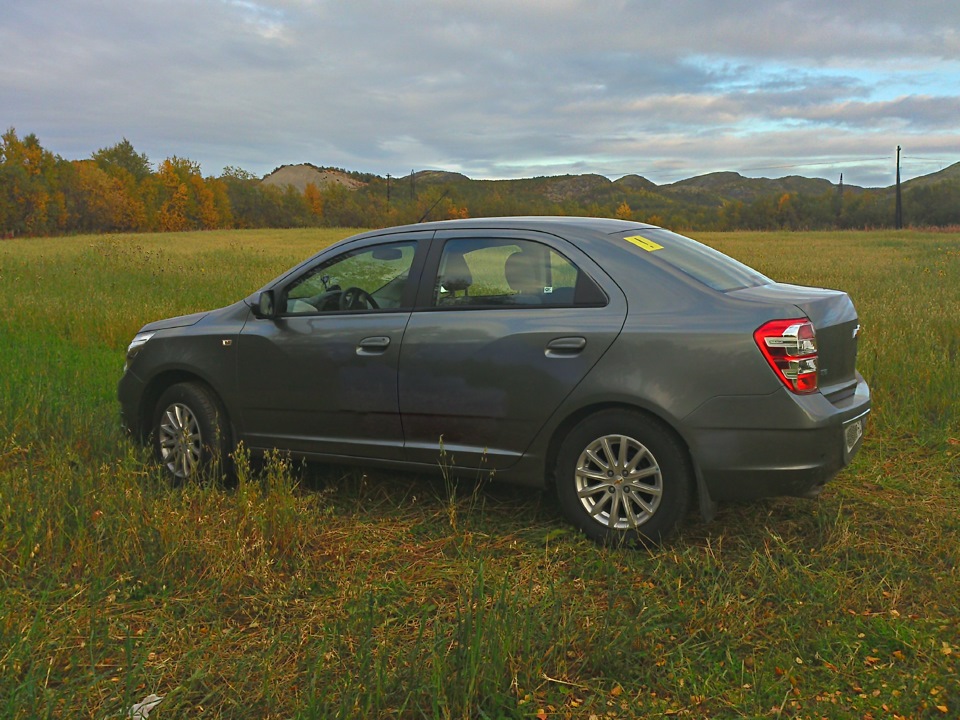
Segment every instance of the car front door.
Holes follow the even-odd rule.
[[[242,437],[253,448],[275,448],[328,456],[400,459],[403,455],[403,436],[397,396],[397,375],[400,347],[416,292],[416,284],[428,233],[410,233],[360,242],[328,258],[324,257],[275,290],[277,312],[274,318],[249,318],[239,337],[239,381],[242,392]]]
[[[401,348],[399,394],[408,460],[435,465],[440,459],[441,445],[447,454],[445,461],[461,467],[503,469],[519,459],[553,412],[606,351],[622,329],[626,313],[626,300],[617,286],[572,245],[556,237],[537,233],[484,232],[473,235],[441,230],[437,234],[423,274],[417,308],[410,319]]]

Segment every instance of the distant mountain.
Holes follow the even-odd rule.
[[[416,182],[443,183],[466,181],[471,180],[465,175],[459,173],[447,171],[431,170],[414,172],[413,176]]]
[[[438,185],[464,190],[471,186],[474,192],[504,192],[525,200],[536,198],[555,203],[570,201],[606,203],[624,195],[627,200],[642,195],[647,204],[658,197],[663,205],[683,204],[704,207],[718,207],[729,201],[752,202],[762,197],[791,193],[819,196],[837,189],[837,185],[825,179],[790,176],[774,179],[746,177],[736,172],[715,172],[660,186],[639,175],[626,175],[615,181],[598,174],[550,176],[510,180],[473,180],[460,173],[431,170],[414,172],[413,182],[420,188]],[[398,186],[409,185],[411,177],[393,178]],[[863,192],[863,187],[845,184],[844,191]]]
[[[675,194],[696,202],[697,196],[707,196],[713,202],[728,200],[735,200],[749,203],[761,197],[777,194],[794,193],[809,195],[821,195],[837,188],[835,184],[825,179],[790,176],[774,179],[745,177],[735,172],[715,172],[666,185],[659,188],[665,192]],[[864,188],[844,184],[844,190],[860,191]]]
[[[632,174],[626,175],[615,181],[614,185],[631,190],[655,191],[659,188],[655,183],[639,175]]]
[[[600,193],[604,193],[609,190],[612,183],[608,178],[595,174],[586,174],[582,175],[543,178],[543,193],[547,199],[557,202],[573,199],[591,198]]]
[[[704,226],[727,222],[756,228],[791,222],[821,226],[838,221],[862,226],[892,222],[892,206],[885,210],[895,187],[867,189],[844,183],[845,202],[837,207],[839,185],[825,179],[790,176],[779,178],[750,178],[735,172],[714,172],[659,186],[640,175],[627,175],[615,181],[598,174],[548,176],[507,180],[474,180],[461,173],[438,170],[422,170],[407,176],[390,178],[394,202],[408,202],[417,197],[432,197],[473,213],[500,215],[535,214],[585,214],[610,216],[625,203],[633,217]],[[279,167],[262,180],[267,185],[291,186],[301,191],[312,181],[319,189],[334,183],[368,196],[384,198],[391,195],[386,178],[305,164]],[[935,173],[903,182],[904,196],[934,192],[924,203],[929,206],[954,205],[951,187],[960,184],[960,162]],[[803,199],[805,215],[776,214],[777,202],[785,193]],[[940,215],[914,201],[908,213],[910,222],[944,224]]]

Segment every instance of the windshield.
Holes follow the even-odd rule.
[[[718,251],[691,239],[664,229],[643,228],[626,233],[623,239],[638,252],[655,253],[656,257],[713,289],[722,292],[772,283],[766,276]]]

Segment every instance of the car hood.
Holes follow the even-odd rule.
[[[146,324],[141,330],[141,332],[150,331],[156,331],[176,328],[190,326],[195,324],[204,318],[210,312],[200,312],[156,321]]]

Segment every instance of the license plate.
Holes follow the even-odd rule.
[[[857,450],[864,434],[866,421],[866,414],[845,423],[843,429],[845,448],[845,456],[849,459]]]

